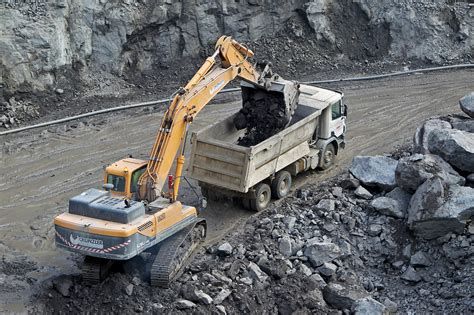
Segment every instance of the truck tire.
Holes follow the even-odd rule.
[[[252,210],[250,206],[250,199],[248,198],[242,197],[242,205],[245,209],[250,210]]]
[[[269,185],[265,183],[260,183],[255,186],[255,198],[251,198],[250,201],[250,208],[253,210],[258,212],[264,210],[268,205],[271,199],[271,190]]]
[[[334,163],[335,157],[336,157],[335,152],[335,148],[333,144],[331,143],[327,145],[321,157],[322,161],[321,162],[321,169],[325,170],[331,167]]]
[[[272,182],[271,186],[272,196],[277,199],[280,199],[286,197],[290,191],[292,183],[292,179],[291,174],[287,171],[279,171],[275,176],[274,180]]]

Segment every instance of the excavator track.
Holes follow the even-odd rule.
[[[83,263],[82,272],[82,279],[83,283],[92,285],[93,284],[97,284],[104,280],[109,273],[113,264],[113,261],[108,259],[104,259],[86,256]]]
[[[189,226],[162,242],[152,264],[150,274],[150,281],[151,285],[163,288],[168,288],[171,283],[187,263],[189,258],[192,254],[199,244],[203,242],[206,235],[206,224],[204,220],[201,220]]]

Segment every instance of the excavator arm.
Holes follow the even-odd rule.
[[[215,53],[209,57],[184,88],[180,89],[173,98],[170,105],[163,118],[152,149],[150,155],[146,170],[138,181],[139,193],[139,198],[150,202],[161,196],[169,197],[171,201],[175,201],[177,197],[184,163],[184,145],[189,125],[200,111],[213,99],[215,95],[237,76],[254,85],[264,88],[266,80],[247,59],[253,56],[253,52],[228,36],[223,36],[217,41]],[[174,159],[178,153],[174,179],[168,178]],[[162,189],[168,179],[170,188],[168,194],[163,194]],[[219,55],[220,65],[216,60]]]

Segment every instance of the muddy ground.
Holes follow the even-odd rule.
[[[0,250],[3,258],[0,282],[0,311],[23,311],[28,304],[30,294],[34,292],[42,281],[61,274],[77,273],[79,257],[54,248],[52,218],[66,208],[68,198],[90,187],[99,187],[103,167],[109,163],[130,154],[137,157],[146,158],[160,120],[160,113],[149,108],[93,118],[25,133],[1,137],[2,144],[0,171],[4,180],[0,183]],[[417,124],[428,117],[457,112],[457,99],[473,89],[474,70],[460,70],[402,77],[369,82],[333,84],[326,87],[342,90],[350,107],[348,122],[348,144],[336,167],[324,174],[308,173],[298,177],[297,184],[320,181],[337,173],[347,167],[352,156],[358,154],[375,154],[389,151],[409,140]],[[209,219],[209,243],[216,241],[253,214],[236,206],[224,203],[211,203],[203,215]],[[200,115],[193,125],[194,130],[201,128],[238,110],[241,103],[226,98],[209,105]],[[193,202],[192,190],[185,187],[182,191],[185,201]]]

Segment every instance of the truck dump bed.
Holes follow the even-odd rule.
[[[247,192],[251,187],[306,155],[310,153],[309,141],[315,132],[321,112],[340,99],[339,93],[311,86],[301,85],[300,90],[300,95],[295,113],[290,124],[287,128],[262,142],[254,146],[248,147],[237,145],[238,138],[244,135],[245,130],[238,130],[234,127],[233,120],[235,114],[192,135],[192,149],[189,170],[190,176],[198,181],[243,193]]]

